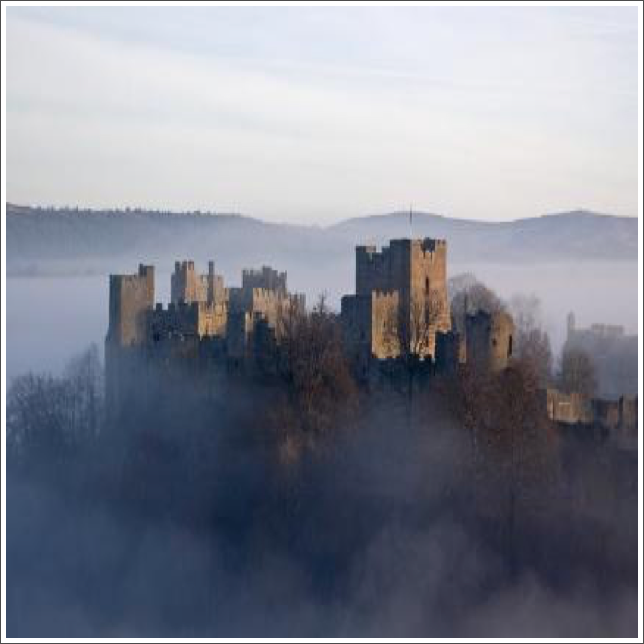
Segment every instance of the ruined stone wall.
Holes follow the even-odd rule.
[[[613,432],[617,430],[623,430],[628,432],[637,430],[637,412],[638,406],[637,397],[621,396],[618,400],[596,398],[592,400],[593,422],[603,429]]]
[[[549,419],[555,422],[566,424],[588,424],[592,423],[593,417],[593,412],[591,401],[586,397],[578,393],[565,393],[553,388],[548,388],[546,391],[546,412]]]
[[[577,329],[574,325],[574,315],[570,314],[573,324],[569,324],[567,341],[564,346],[564,351],[571,349],[581,350],[587,354],[592,361],[594,367],[598,393],[601,397],[617,399],[621,395],[636,395],[638,390],[638,336],[625,334],[623,327],[610,325],[596,324],[584,329]]]
[[[620,424],[624,429],[637,430],[638,420],[638,397],[622,396],[620,399]]]
[[[512,356],[513,350],[513,344],[514,324],[511,316],[504,312],[491,314],[484,311],[480,311],[475,314],[466,316],[466,358],[467,364],[476,370],[498,371],[507,367]]]
[[[620,425],[620,402],[617,400],[593,399],[591,403],[592,407],[593,420],[595,424],[605,430],[610,431],[617,429]]]
[[[637,397],[628,397],[622,396],[618,400],[597,398],[590,399],[578,393],[566,393],[551,387],[545,391],[546,416],[552,421],[564,425],[585,425],[592,431],[588,435],[597,439],[604,440],[609,439],[623,449],[637,450],[637,422],[638,404]]]

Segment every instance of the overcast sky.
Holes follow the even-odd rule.
[[[7,8],[7,196],[10,201],[23,204],[170,208],[240,212],[268,220],[325,224],[347,217],[392,211],[408,207],[462,218],[506,220],[581,207],[620,215],[637,215],[637,8],[257,8],[92,8]]]

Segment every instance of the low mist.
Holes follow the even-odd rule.
[[[60,372],[69,356],[93,342],[102,349],[108,322],[108,273],[134,273],[139,262],[155,261],[154,258],[132,256],[96,273],[85,275],[77,268],[73,276],[10,276],[7,280],[7,373],[9,378],[29,370]],[[555,353],[559,352],[565,340],[567,314],[573,310],[581,327],[597,322],[623,325],[627,333],[637,333],[637,264],[630,262],[599,261],[537,264],[448,263],[448,278],[463,273],[472,273],[506,300],[517,294],[536,295],[541,303],[541,324],[549,334]],[[349,252],[346,257],[324,266],[307,263],[287,255],[266,257],[249,266],[243,261],[220,264],[215,257],[217,271],[224,275],[226,285],[240,285],[242,268],[267,264],[288,272],[289,289],[305,293],[310,304],[323,291],[327,291],[329,304],[339,311],[341,295],[354,292],[354,256]],[[165,303],[169,301],[170,279],[174,261],[156,261],[156,300]],[[207,257],[195,265],[202,272],[207,270]]]
[[[364,396],[322,434],[305,435],[301,450],[284,449],[284,428],[279,419],[280,389],[232,379],[205,398],[194,382],[177,379],[143,382],[126,411],[97,430],[102,371],[95,349],[68,366],[61,378],[20,380],[9,396],[7,520],[7,631],[10,636],[276,636],[526,636],[633,636],[637,630],[637,454],[571,437],[561,442],[541,432],[523,453],[519,477],[473,458],[472,437],[451,410],[449,390],[436,386],[415,395],[411,408],[406,393],[389,390]],[[44,441],[38,439],[38,423],[51,423]],[[62,420],[72,404],[75,431]],[[517,497],[509,506],[508,489]]]

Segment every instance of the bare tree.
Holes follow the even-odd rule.
[[[287,443],[291,448],[295,448],[317,436],[326,433],[338,425],[344,412],[349,411],[357,401],[357,392],[343,348],[339,323],[335,315],[328,310],[326,295],[322,293],[311,313],[295,310],[289,311],[282,321],[283,336],[280,345],[281,362],[280,375],[285,387],[285,398],[275,417]]]
[[[588,354],[579,348],[565,346],[561,357],[559,373],[559,383],[562,390],[571,393],[575,392],[589,397],[593,396],[596,390],[596,379],[594,366]]]
[[[551,381],[553,364],[552,352],[549,338],[547,333],[541,329],[540,300],[534,295],[527,296],[515,295],[510,301],[510,308],[515,326],[514,356],[516,360],[521,361],[537,375],[539,386],[544,387]]]
[[[383,336],[383,342],[391,355],[397,356],[406,376],[406,384],[408,399],[408,419],[410,423],[412,419],[413,395],[415,375],[422,361],[434,355],[437,326],[445,312],[440,292],[436,290],[431,290],[423,296],[412,294],[408,305],[403,301],[397,309],[392,309],[384,325]]]
[[[515,330],[519,333],[528,333],[532,330],[541,326],[541,303],[538,297],[533,294],[528,295],[520,294],[515,294],[510,298],[509,305],[509,309],[513,317],[515,325]]]
[[[448,284],[448,290],[451,298],[450,305],[453,328],[461,334],[465,333],[465,319],[467,315],[482,311],[492,314],[504,310],[505,306],[499,297],[489,288],[470,274],[451,278]]]
[[[71,451],[97,435],[100,428],[103,390],[102,383],[103,374],[96,346],[92,347],[71,361],[62,377],[28,374],[15,379],[7,392],[7,449],[15,460],[45,460],[52,463],[64,461]]]
[[[465,370],[461,372],[457,390],[454,394],[459,402],[456,407],[463,425],[470,433],[472,442],[471,463],[474,496],[478,511],[484,516],[501,519],[507,541],[510,565],[514,567],[518,514],[538,510],[547,500],[547,486],[555,477],[555,461],[549,426],[544,413],[537,374],[527,362],[516,362],[501,372],[481,374]]]
[[[92,344],[86,351],[72,359],[66,367],[64,376],[69,383],[73,392],[72,424],[94,435],[98,432],[103,412],[103,399],[104,387],[103,370],[100,362],[97,345]]]
[[[61,458],[70,439],[69,430],[69,409],[68,404],[69,392],[65,382],[49,376],[29,374],[14,379],[7,393],[7,453],[15,460],[21,459],[25,460],[47,458],[55,461]]]

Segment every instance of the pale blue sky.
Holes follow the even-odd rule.
[[[7,8],[7,196],[16,203],[237,211],[269,220],[326,224],[344,218],[408,207],[464,218],[505,220],[580,207],[629,216],[637,215],[637,8],[632,8],[154,8],[11,8]]]

